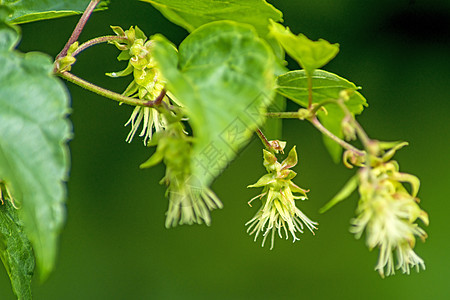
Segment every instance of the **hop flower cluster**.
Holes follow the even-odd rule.
[[[281,239],[283,231],[287,240],[289,237],[289,232],[293,236],[293,242],[300,239],[297,236],[298,233],[303,233],[304,225],[314,234],[314,230],[318,224],[310,220],[296,205],[295,200],[299,199],[303,200],[307,199],[306,193],[309,192],[301,188],[291,181],[296,176],[296,172],[289,170],[297,164],[297,154],[295,146],[290,150],[287,158],[280,164],[275,155],[268,151],[264,150],[264,165],[268,173],[262,177],[254,184],[247,187],[263,187],[262,193],[250,200],[249,205],[256,199],[261,199],[262,205],[254,217],[245,224],[250,227],[246,230],[250,235],[255,234],[255,242],[261,233],[263,237],[262,246],[264,246],[266,240],[269,235],[271,236],[271,249],[273,249],[275,236],[277,233]]]
[[[155,137],[158,142],[157,150],[149,160],[141,165],[141,168],[147,168],[155,165],[164,160],[166,167],[166,175],[160,182],[167,185],[167,195],[169,199],[169,206],[166,215],[166,228],[173,227],[179,224],[191,224],[195,223],[199,224],[204,223],[209,225],[211,221],[209,212],[215,209],[222,208],[222,204],[220,200],[210,188],[200,185],[196,179],[191,174],[191,152],[192,146],[189,138],[185,133],[180,122],[169,125],[166,131],[160,133]]]
[[[217,209],[222,208],[222,204],[220,200],[212,190],[208,187],[200,187],[192,177],[187,177],[182,183],[172,179],[173,180],[166,181],[169,185],[167,192],[169,197],[169,205],[165,224],[167,228],[174,227],[178,224],[182,225],[187,224],[191,225],[192,223],[200,224],[204,223],[209,226],[211,222],[210,211]]]
[[[379,251],[378,263],[375,268],[382,277],[395,274],[395,269],[400,269],[405,273],[409,273],[411,268],[415,267],[418,272],[420,268],[426,269],[424,262],[414,251],[415,237],[425,240],[427,233],[415,223],[419,218],[428,226],[428,214],[417,205],[419,201],[416,197],[420,183],[418,178],[412,175],[399,172],[398,164],[394,161],[386,162],[379,162],[376,166],[361,168],[359,172],[359,188],[360,198],[357,210],[358,216],[352,220],[351,232],[359,239],[365,230],[367,246],[371,249],[378,247]],[[402,185],[406,182],[411,184],[411,193]],[[396,257],[397,265],[394,261],[394,252]]]
[[[133,74],[134,79],[126,89],[123,95],[131,97],[138,97],[139,99],[151,101],[163,94],[163,101],[168,103],[169,99],[165,94],[164,88],[165,82],[161,77],[160,73],[152,56],[152,41],[147,39],[145,35],[137,26],[125,31],[121,28],[116,26],[111,26],[115,33],[120,36],[125,36],[128,38],[123,42],[113,41],[117,48],[122,51],[118,57],[118,60],[129,60],[128,66],[123,70],[119,72],[108,73],[107,75],[113,77],[121,77]],[[153,131],[158,132],[165,129],[168,123],[165,117],[157,110],[150,107],[136,106],[125,126],[131,125],[131,130],[127,137],[126,141],[131,142],[141,123],[143,123],[142,129],[139,135],[144,138],[145,146],[152,139]]]

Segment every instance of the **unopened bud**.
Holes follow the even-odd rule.
[[[73,52],[78,49],[79,44],[77,40],[76,42],[75,42],[72,44],[70,46],[67,52],[67,54],[68,56],[72,56]]]
[[[270,140],[269,143],[274,151],[277,153],[282,152],[280,153],[284,154],[284,149],[286,145],[286,142],[284,141],[274,140]]]
[[[365,155],[359,155],[353,151],[351,150],[346,150],[343,155],[343,163],[347,168],[352,169],[354,165],[355,166],[359,167],[363,166],[363,165],[365,161]]]
[[[356,132],[355,128],[352,123],[351,120],[348,119],[350,118],[344,117],[341,123],[342,129],[344,136],[345,140],[349,141],[354,140],[356,140]]]
[[[69,71],[71,70],[71,66],[75,63],[76,59],[72,56],[68,55],[67,56],[60,58],[57,61],[58,71],[61,72]]]

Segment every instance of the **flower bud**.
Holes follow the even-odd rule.
[[[365,155],[360,155],[349,149],[349,150],[344,151],[343,156],[343,162],[344,164],[347,168],[352,169],[354,165],[355,166],[362,167],[366,159]]]
[[[349,141],[354,140],[356,140],[356,130],[352,123],[352,121],[348,119],[350,118],[344,117],[342,120],[341,125],[345,140]]]
[[[269,141],[269,143],[274,151],[277,153],[281,152],[282,154],[284,153],[284,149],[286,145],[286,143],[285,141],[273,140],[271,141]]]
[[[58,59],[56,62],[58,69],[59,72],[64,72],[69,71],[71,70],[71,66],[76,62],[76,58],[70,55],[67,55],[63,57]]]

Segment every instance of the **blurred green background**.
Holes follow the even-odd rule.
[[[280,0],[271,2],[284,12],[285,24],[295,33],[301,32],[313,39],[323,38],[341,44],[341,53],[325,69],[345,77],[361,86],[370,106],[359,119],[371,137],[383,140],[406,140],[411,144],[396,155],[402,171],[418,175],[422,183],[419,195],[422,207],[430,214],[429,238],[426,243],[417,242],[416,251],[425,261],[427,270],[407,276],[399,273],[382,280],[374,270],[378,253],[367,249],[363,240],[357,240],[347,231],[357,203],[356,194],[324,215],[319,215],[318,209],[332,197],[353,173],[342,166],[333,164],[322,144],[320,134],[309,125],[299,121],[284,121],[283,139],[288,141],[288,147],[297,144],[300,158],[296,183],[310,189],[309,199],[299,207],[320,225],[315,237],[306,231],[297,243],[278,239],[272,252],[247,235],[244,223],[256,213],[257,207],[250,208],[246,202],[259,191],[245,188],[263,175],[261,143],[255,139],[212,185],[224,204],[224,209],[212,213],[212,226],[183,226],[168,230],[163,227],[167,202],[164,196],[165,188],[157,183],[164,173],[163,166],[141,171],[138,167],[152,152],[137,137],[130,146],[124,141],[129,129],[123,126],[132,111],[131,107],[121,106],[69,84],[73,108],[74,138],[70,143],[72,158],[67,223],[61,237],[60,250],[56,269],[46,283],[34,283],[34,299],[293,299],[297,298],[336,299],[448,299],[450,292],[449,192],[450,108],[450,2],[418,0],[377,1],[333,0],[299,1]],[[79,41],[110,33],[109,24],[127,27],[138,24],[148,35],[161,32],[178,45],[186,35],[185,31],[167,21],[151,5],[136,1],[112,1],[108,11],[93,15]],[[111,45],[99,45],[80,54],[72,72],[90,81],[119,92],[123,91],[129,80],[107,78],[104,73],[123,69],[124,65],[116,61],[118,51]],[[41,51],[55,56],[64,45],[77,21],[77,16],[22,26],[23,36],[19,49],[24,52]],[[0,299],[14,299],[6,272],[0,271]],[[292,61],[290,68],[298,68]]]

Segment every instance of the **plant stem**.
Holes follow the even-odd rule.
[[[89,4],[78,22],[72,34],[62,50],[61,51],[57,56],[55,60],[56,60],[61,57],[63,57],[67,55],[67,51],[72,44],[76,41],[78,40],[78,38],[82,31],[87,21],[97,5],[98,5],[101,0],[91,0]]]
[[[349,150],[360,156],[364,156],[366,154],[365,152],[360,150],[348,143],[338,137],[332,133],[321,124],[317,118],[318,117],[315,117],[309,120],[320,132],[321,132],[336,142],[340,145],[345,149]]]
[[[268,151],[272,152],[274,151],[271,145],[261,130],[258,128],[256,131],[257,134],[260,139]]]
[[[267,117],[274,118],[291,118],[298,119],[299,115],[298,116],[298,112],[269,112],[265,114]]]
[[[60,76],[68,81],[97,94],[110,99],[130,105],[135,106],[154,107],[161,104],[162,99],[165,95],[165,91],[158,96],[155,101],[149,101],[143,100],[136,98],[129,97],[119,94],[98,86],[76,76],[71,73],[66,71],[67,72],[57,73],[56,75]]]
[[[163,99],[165,96],[167,91],[164,88],[160,93],[155,100],[150,100],[146,102],[145,101],[145,106],[149,106],[147,107],[153,106],[157,106],[161,104]]]
[[[110,35],[112,36],[104,36],[92,39],[80,45],[72,54],[73,58],[74,57],[86,49],[94,45],[107,42],[116,40],[123,41],[127,40],[127,37],[123,36],[114,36]]]
[[[315,116],[318,111],[323,107],[325,110],[325,107],[324,106],[328,104],[337,104],[337,101],[334,99],[328,99],[330,100],[325,100],[319,103],[315,103],[314,107],[310,108],[310,114],[313,116]]]
[[[335,141],[345,149],[352,151],[356,154],[361,156],[365,155],[365,152],[360,150],[348,143],[338,137],[332,133],[322,125],[315,115],[313,118],[307,118],[318,130]],[[265,114],[267,117],[278,118],[299,118],[298,112],[270,112]],[[267,140],[262,134],[262,137],[258,131],[257,132],[258,134],[265,145]],[[336,103],[336,101],[330,101],[330,103]]]

